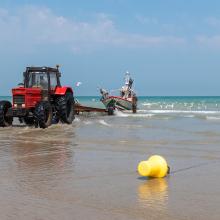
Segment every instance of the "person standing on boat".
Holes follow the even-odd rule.
[[[104,89],[100,89],[100,92],[102,96],[101,99],[101,101],[106,99],[109,95],[108,91]]]
[[[123,86],[122,87],[120,91],[121,97],[126,99],[127,98],[131,98],[132,94],[132,90],[131,87],[132,89],[133,80],[130,76],[129,72],[126,72],[125,77],[125,85]]]

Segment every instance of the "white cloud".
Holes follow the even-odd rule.
[[[98,14],[96,21],[84,21],[80,22],[66,17],[56,15],[53,11],[48,8],[41,8],[33,6],[27,6],[17,10],[17,12],[13,14],[9,11],[4,9],[0,9],[0,43],[1,47],[7,46],[14,49],[31,50],[40,45],[59,45],[66,47],[75,52],[79,52],[83,50],[92,50],[96,48],[110,47],[135,48],[170,45],[181,44],[185,43],[185,39],[173,36],[151,36],[135,33],[126,33],[117,29],[113,21],[104,14]]]
[[[207,47],[207,46],[213,48],[220,48],[220,35],[215,35],[213,36],[209,36],[211,37],[205,36],[200,36],[196,37],[196,41],[199,45]]]
[[[205,18],[204,21],[209,27],[214,28],[212,31],[213,32],[213,33],[208,35],[206,34],[200,35],[195,37],[195,40],[198,45],[203,47],[215,49],[219,49],[220,47],[220,32],[219,34],[220,28],[220,19],[219,19],[215,17],[207,17],[209,18]],[[214,32],[213,31],[213,30],[216,31]]]
[[[146,17],[142,15],[138,14],[140,15],[136,15],[136,20],[142,24],[154,24],[155,25],[159,24],[159,23],[157,19],[152,17]]]
[[[209,26],[215,27],[219,28],[220,26],[220,19],[213,17],[208,17],[210,18],[206,18],[205,21]]]

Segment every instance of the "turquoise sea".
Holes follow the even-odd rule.
[[[173,114],[175,111],[179,112],[184,111],[182,112],[199,111],[220,111],[220,96],[206,96],[208,97],[202,96],[155,96],[141,96],[139,97],[138,98],[138,106],[139,110],[143,110],[154,111],[154,113],[161,113],[170,111],[170,114],[173,110]],[[79,101],[79,102],[93,106],[97,106],[102,107],[103,105],[99,102],[100,97],[96,96],[84,96],[82,97],[76,97]]]
[[[137,113],[133,115],[130,111],[122,112],[116,111],[114,116],[87,113],[76,117],[72,125],[59,124],[53,125],[46,129],[29,127],[15,120],[12,127],[0,128],[0,194],[3,199],[0,202],[0,219],[37,219],[43,219],[47,216],[54,220],[63,219],[120,219],[132,220],[137,219],[186,220],[191,219],[208,220],[219,220],[220,189],[219,191],[220,176],[220,97],[155,97],[141,96],[139,100]],[[166,158],[171,169],[169,177],[158,179],[140,178],[136,170],[138,163],[155,154],[161,155]],[[80,103],[94,107],[104,107],[97,96],[76,97]],[[11,97],[0,97],[1,100],[6,99],[11,101]]]

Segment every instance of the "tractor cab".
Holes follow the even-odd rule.
[[[25,72],[25,82],[26,88],[39,88],[44,90],[48,90],[49,86],[49,82],[48,75],[46,72],[29,72],[26,74]]]
[[[27,88],[39,88],[45,90],[55,89],[57,87],[55,86],[60,86],[60,82],[59,78],[61,77],[61,73],[59,72],[58,65],[57,68],[41,67],[27,67],[26,72],[24,72],[24,87]]]

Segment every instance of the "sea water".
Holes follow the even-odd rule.
[[[166,97],[150,97],[142,96],[138,98],[138,109],[137,114],[133,115],[127,115],[129,117],[148,117],[148,116],[156,118],[167,117],[167,116],[171,117],[194,117],[208,119],[216,119],[216,120],[220,119],[220,97],[195,97],[191,96],[183,97],[185,96],[179,97],[172,96]],[[94,107],[104,108],[104,105],[100,102],[100,98],[96,96],[87,96],[83,97],[77,97],[77,99],[82,104]],[[116,112],[116,115],[125,117],[126,114],[121,114]]]
[[[220,215],[219,205],[220,201],[220,108],[220,97],[145,97],[138,98],[138,110],[135,115],[128,111],[124,112],[116,111],[114,117],[96,113],[77,115],[72,125],[59,124],[53,125],[46,129],[35,128],[24,125],[15,120],[13,127],[0,128],[0,196],[0,219],[127,219],[197,219],[204,220],[209,219],[218,220]],[[165,157],[171,169],[171,173],[168,177],[161,179],[152,179],[140,178],[136,170],[139,162],[154,154],[158,154]],[[80,103],[94,107],[104,107],[97,96],[91,97],[76,97]],[[11,101],[11,97],[0,97],[1,100],[6,99]]]

